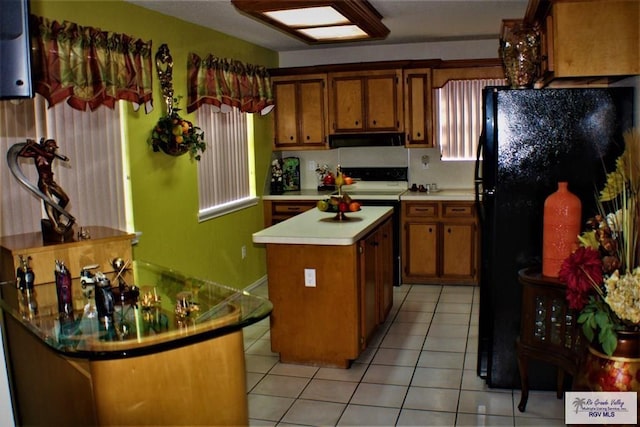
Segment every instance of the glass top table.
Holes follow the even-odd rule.
[[[17,289],[16,282],[0,283],[0,306],[6,315],[11,316],[53,350],[66,356],[100,360],[134,357],[172,349],[210,339],[233,332],[264,319],[270,314],[273,307],[269,300],[240,290],[141,261],[123,264],[117,272],[104,275],[98,272],[90,273],[72,281],[73,311],[69,315],[59,312],[55,282],[36,286],[34,295]]]

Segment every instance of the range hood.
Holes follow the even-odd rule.
[[[405,139],[405,133],[361,133],[359,134],[347,134],[329,135],[329,144],[330,148],[352,147],[376,147],[399,146],[403,146]]]

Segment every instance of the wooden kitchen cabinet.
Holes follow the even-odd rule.
[[[121,258],[127,261],[132,261],[132,241],[135,235],[106,227],[97,227],[87,227],[91,235],[91,239],[50,244],[44,244],[42,240],[42,233],[36,232],[0,237],[0,256],[1,262],[0,281],[15,281],[17,268],[21,266],[20,257],[31,257],[29,264],[35,275],[35,288],[39,302],[48,301],[56,301],[55,287],[41,286],[55,281],[55,261],[59,260],[64,262],[73,278],[79,278],[82,268],[89,265],[97,265],[96,271],[110,273],[115,270],[110,261],[115,258]],[[17,289],[10,287],[5,287],[5,293],[15,293],[15,295],[2,295],[6,300],[18,304]],[[73,291],[75,297],[81,298],[81,290],[79,286],[74,286]]]
[[[264,200],[264,216],[265,228],[292,217],[315,207],[318,202],[315,200]]]
[[[404,283],[434,283],[477,284],[478,248],[477,235],[477,226],[473,202],[441,201],[404,201],[402,205],[402,228],[403,232],[402,253],[403,266],[402,277]]]
[[[401,132],[403,128],[403,121],[402,93],[400,86],[402,71],[397,69],[368,71],[329,73],[330,95],[330,102],[329,113],[331,126],[330,133],[368,132]]]
[[[406,138],[406,147],[433,147],[433,109],[432,82],[431,69],[426,68],[424,69],[412,69],[404,71],[404,114]]]
[[[307,75],[291,77],[285,76],[272,78],[273,90],[276,107],[274,111],[274,149],[279,150],[298,150],[327,148],[327,116],[328,110],[326,84],[326,74]]]
[[[542,29],[542,78],[546,82],[556,79],[591,78],[636,75],[640,73],[640,4],[637,0],[531,0],[524,22],[532,26],[536,22]]]
[[[114,270],[110,260],[117,257],[132,261],[132,254],[131,243],[135,235],[106,227],[86,227],[92,238],[84,240],[64,242],[53,244],[45,244],[42,240],[42,233],[36,232],[0,237],[0,257],[2,261],[0,281],[12,281],[16,279],[16,271],[20,264],[20,254],[24,257],[31,257],[30,265],[35,275],[35,285],[53,282],[55,278],[54,272],[56,260],[63,261],[68,268],[73,278],[78,278],[83,267],[87,265],[98,264],[97,270],[107,273]]]
[[[359,242],[361,258],[361,283],[362,307],[361,328],[362,332],[361,343],[361,349],[364,350],[369,342],[371,336],[378,326],[385,321],[393,303],[393,284],[392,253],[392,220],[388,219],[375,231]]]

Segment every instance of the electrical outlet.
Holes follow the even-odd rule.
[[[429,167],[429,160],[430,160],[428,155],[423,155],[421,158],[422,165],[422,169],[428,169]]]
[[[244,244],[241,248],[241,258],[244,259],[247,257],[247,250],[245,245]]]
[[[317,165],[315,161],[311,160],[309,160],[307,164],[308,165],[307,168],[309,171],[315,171],[317,167]]]
[[[316,287],[316,270],[314,269],[304,269],[305,288],[306,287]]]

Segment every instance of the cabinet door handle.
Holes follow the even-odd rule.
[[[421,137],[421,133],[419,132],[417,132],[417,137],[420,138]]]
[[[466,212],[467,209],[465,208],[452,208],[450,209],[454,212]]]
[[[375,120],[373,120],[373,125],[376,125],[377,123],[377,121]]]
[[[300,211],[301,208],[299,207],[287,207],[287,210],[290,211]]]
[[[430,227],[428,231],[430,232],[428,233],[432,233],[433,231],[431,230],[434,230]]]
[[[293,141],[294,139],[294,137],[292,136],[290,136],[290,140]]]
[[[447,233],[451,234],[452,230],[451,232],[451,228],[448,228],[447,231]]]
[[[355,121],[355,126],[358,126],[359,125],[359,121]]]
[[[306,140],[310,140],[310,136],[308,134],[306,137]]]

